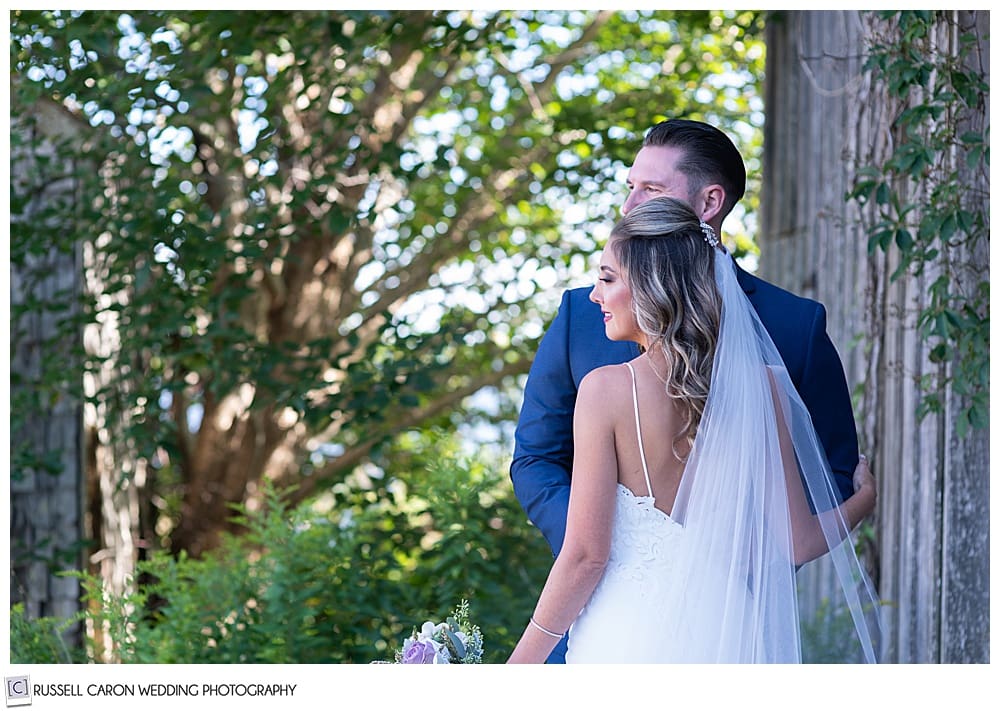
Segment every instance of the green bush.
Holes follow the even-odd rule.
[[[83,585],[92,627],[107,630],[120,661],[135,663],[362,663],[393,660],[393,653],[407,635],[426,620],[442,621],[463,598],[469,600],[471,620],[484,634],[484,663],[503,662],[516,643],[552,564],[551,555],[539,532],[529,525],[512,492],[505,465],[487,464],[488,456],[462,456],[455,436],[424,433],[404,436],[370,466],[307,505],[290,509],[275,490],[267,490],[260,510],[239,512],[247,534],[228,538],[220,548],[201,559],[159,553],[140,564],[138,590],[124,597],[105,596],[98,579],[85,576]],[[21,605],[11,609],[11,663],[85,662],[83,651],[67,649],[60,633],[79,620],[26,619]],[[803,625],[803,660],[812,663],[852,661],[842,643],[850,638],[850,615],[825,603]],[[100,649],[90,649],[92,659],[103,659]]]
[[[143,663],[311,663],[388,661],[406,636],[428,618],[440,622],[463,598],[470,601],[471,621],[482,628],[485,640],[484,662],[503,662],[513,647],[538,596],[553,559],[539,533],[529,525],[512,492],[505,468],[491,467],[459,455],[452,438],[424,435],[407,450],[394,452],[410,468],[405,476],[359,475],[309,505],[289,510],[275,491],[266,491],[265,504],[258,512],[242,511],[239,516],[248,533],[227,539],[219,549],[200,560],[160,553],[139,565],[139,590],[123,599],[105,597],[93,578],[84,587],[92,603],[100,599],[94,625],[107,625],[121,661]]]
[[[12,606],[10,612],[10,664],[37,664],[70,663],[84,661],[84,656],[81,650],[68,647],[62,635],[80,620],[76,618],[66,620],[50,617],[31,619],[26,617],[23,604],[18,603]]]
[[[812,615],[801,620],[800,625],[802,652],[802,662],[808,664],[852,664],[865,663],[850,609],[846,605],[836,606],[827,598],[823,598]],[[879,615],[879,610],[866,609],[864,615]],[[878,653],[880,640],[874,640],[876,654]]]

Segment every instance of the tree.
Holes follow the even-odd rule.
[[[508,417],[514,400],[504,395],[526,371],[559,286],[577,278],[615,213],[615,177],[649,125],[669,115],[692,115],[716,121],[744,142],[753,168],[761,118],[754,85],[763,61],[756,13],[658,12],[35,12],[12,12],[12,66],[22,100],[50,96],[92,127],[95,137],[85,152],[101,169],[80,177],[87,200],[59,237],[85,244],[87,350],[76,363],[48,363],[70,374],[86,369],[89,456],[96,468],[90,509],[111,589],[122,590],[134,559],[146,546],[199,553],[216,545],[234,504],[253,505],[265,476],[303,500],[342,476],[402,430],[427,423],[475,418],[467,396],[493,387]],[[20,223],[12,232],[12,260],[52,236]]]
[[[761,223],[762,273],[786,287],[827,304],[831,334],[842,353],[855,396],[861,447],[871,455],[881,497],[873,525],[860,536],[885,605],[885,659],[903,662],[983,662],[989,660],[988,263],[988,13],[987,12],[797,12],[768,17],[767,125]]]

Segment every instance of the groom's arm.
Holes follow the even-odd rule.
[[[808,337],[802,375],[796,387],[811,416],[814,426],[831,468],[841,501],[847,500],[854,492],[853,477],[859,454],[858,440],[851,399],[842,363],[838,353],[827,333],[826,309],[817,303]]]
[[[542,533],[556,556],[561,550],[565,534],[573,453],[573,413],[577,392],[569,364],[570,298],[566,291],[556,316],[541,342],[527,379],[523,401],[515,434],[515,448],[510,472],[514,491],[529,519]]]

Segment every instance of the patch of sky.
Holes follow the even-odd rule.
[[[249,76],[244,79],[243,87],[247,95],[254,98],[263,96],[269,85],[266,79],[256,76]]]
[[[194,403],[188,406],[186,415],[188,430],[192,433],[197,433],[203,418],[204,409],[202,403]],[[159,395],[158,402],[160,409],[164,411],[169,411],[173,403],[173,393],[169,390],[162,390]]]
[[[344,319],[338,327],[339,335],[346,336],[360,326],[363,322],[364,318],[362,314],[358,312],[354,312]]]
[[[574,97],[585,94],[598,88],[599,84],[599,77],[593,74],[568,74],[564,73],[559,75],[556,81],[556,91],[560,99],[564,101],[568,101]]]
[[[192,131],[187,127],[177,127],[169,125],[160,129],[154,128],[149,131],[151,162],[158,165],[165,165],[169,163],[170,156],[176,155],[183,161],[188,162],[194,159],[195,149]]]
[[[238,113],[237,129],[241,150],[246,154],[251,153],[257,145],[257,141],[261,133],[267,129],[269,125],[268,121],[261,116],[258,112],[246,109],[241,109]]]
[[[173,30],[161,29],[154,32],[150,38],[154,44],[159,43],[166,44],[169,50],[173,53],[180,52],[182,45]]]
[[[88,63],[98,59],[97,53],[91,50],[85,51],[81,42],[79,39],[74,39],[69,42],[70,56],[70,68],[75,70],[84,66]]]

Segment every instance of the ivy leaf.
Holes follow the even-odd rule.
[[[939,363],[945,362],[948,358],[949,350],[946,344],[941,343],[935,346],[928,355],[930,362]]]
[[[913,238],[910,232],[904,228],[896,230],[895,237],[896,245],[905,252],[909,252],[912,248],[914,244]]]
[[[967,412],[962,412],[956,419],[955,425],[956,429],[956,435],[959,440],[964,439],[967,435],[970,422],[970,419]]]
[[[945,243],[947,243],[955,233],[958,227],[958,222],[953,213],[945,217],[941,224],[940,231],[940,240]]]

